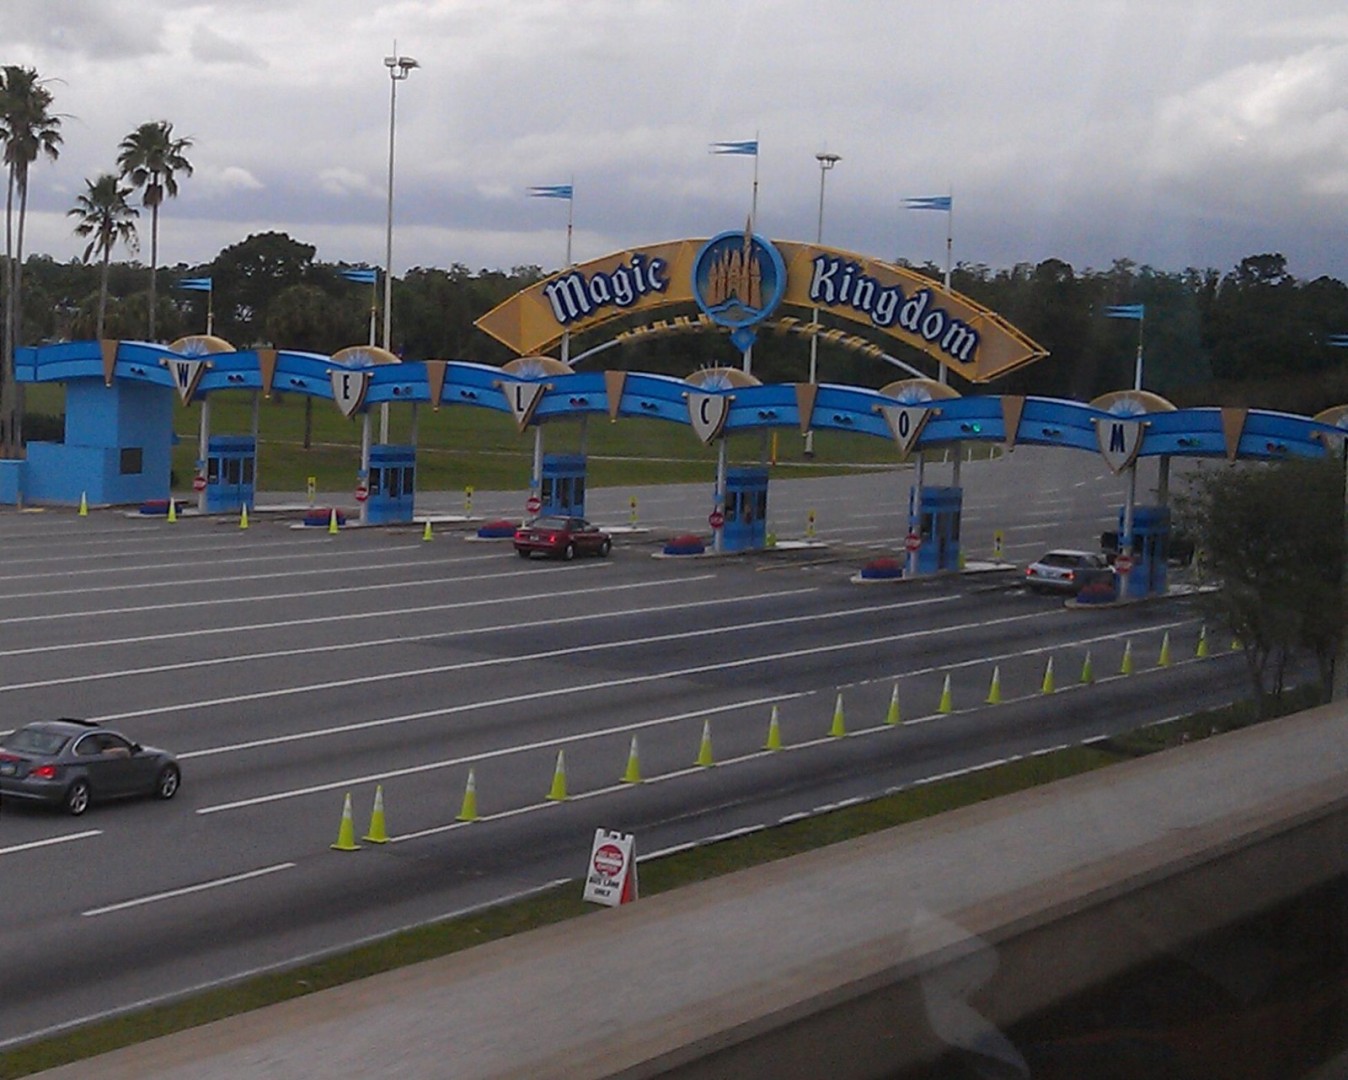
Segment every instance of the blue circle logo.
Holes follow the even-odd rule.
[[[732,340],[743,352],[753,343],[756,326],[772,314],[782,300],[786,285],[786,269],[781,255],[771,243],[750,232],[727,231],[717,235],[706,243],[694,261],[692,272],[693,295],[700,308],[714,323],[732,329]]]

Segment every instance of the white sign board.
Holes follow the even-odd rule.
[[[703,443],[708,445],[723,432],[728,419],[733,398],[731,395],[696,392],[688,392],[687,399],[691,426],[695,434]]]
[[[611,906],[634,901],[637,897],[637,875],[634,851],[634,835],[600,829],[596,831],[586,875],[583,900]]]

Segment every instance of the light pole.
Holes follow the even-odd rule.
[[[391,301],[393,226],[394,149],[396,110],[396,89],[399,82],[407,79],[411,70],[421,66],[415,59],[397,54],[395,41],[394,55],[385,57],[384,62],[389,71],[391,82],[387,195],[387,216],[383,332],[383,348],[389,350],[391,341]]]
[[[820,152],[815,155],[820,167],[820,180],[816,245],[822,244],[822,232],[826,175],[841,159],[839,155],[825,152]],[[817,357],[819,310],[816,306],[811,317],[816,329],[810,336],[809,382],[813,385],[817,382]],[[813,430],[806,431],[804,451],[805,457],[813,457]]]

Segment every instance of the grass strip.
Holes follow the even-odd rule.
[[[1037,786],[1249,725],[1262,719],[1255,702],[1245,702],[1146,727],[1104,741],[1025,758],[943,781],[913,786],[894,794],[751,834],[641,862],[642,895],[653,895]],[[597,911],[582,901],[579,883],[572,882],[512,903],[412,929],[322,960],[109,1019],[0,1053],[0,1080],[11,1080],[130,1045]],[[1271,712],[1284,715],[1321,703],[1318,687],[1286,693]]]

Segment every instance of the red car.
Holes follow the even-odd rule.
[[[575,517],[543,516],[529,521],[516,530],[513,541],[516,552],[522,559],[538,553],[570,560],[578,554],[594,554],[604,558],[609,555],[612,545],[611,536],[585,519]]]

